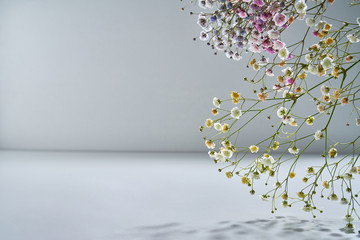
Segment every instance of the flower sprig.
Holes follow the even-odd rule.
[[[360,51],[359,46],[360,18],[355,18],[353,22],[340,20],[333,16],[328,16],[327,11],[335,0],[306,1],[302,0],[203,0],[195,2],[205,11],[198,13],[197,23],[202,28],[199,39],[206,42],[213,49],[215,54],[223,51],[228,58],[238,61],[247,55],[247,66],[255,71],[252,77],[244,77],[244,81],[250,83],[254,96],[245,97],[237,91],[233,91],[228,99],[214,98],[211,113],[213,117],[206,120],[200,131],[205,133],[204,139],[210,157],[217,164],[222,164],[218,172],[225,172],[226,177],[231,178],[238,175],[242,183],[249,186],[251,194],[255,194],[254,181],[264,177],[267,183],[274,181],[273,188],[260,195],[261,200],[272,200],[272,213],[277,209],[278,200],[283,207],[290,207],[297,203],[302,203],[302,210],[309,212],[314,216],[324,211],[317,207],[316,195],[348,206],[345,218],[347,229],[353,229],[353,219],[359,219],[359,190],[354,189],[354,182],[360,173],[360,135],[346,143],[331,139],[332,121],[340,108],[349,108],[350,115],[344,118],[344,123],[360,133],[360,119],[359,94],[360,90],[359,75]],[[265,116],[268,120],[273,119],[273,133],[267,136],[263,136],[263,140],[245,146],[237,141],[243,129],[250,126],[254,120]],[[321,164],[309,165],[305,172],[297,172],[297,163],[306,150],[316,142],[322,142],[323,146]],[[306,28],[299,40],[292,43],[284,42],[282,37],[292,25],[294,21],[302,21]],[[302,177],[303,187],[293,192],[290,187],[292,178]],[[315,122],[323,126],[310,134],[305,130]],[[295,107],[300,104],[309,105],[307,113],[299,113]],[[354,7],[358,6],[358,0],[349,5]],[[244,161],[251,156],[251,162]]]

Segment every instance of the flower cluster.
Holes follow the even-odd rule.
[[[250,193],[255,194],[253,181],[266,177],[266,184],[274,179],[273,188],[259,196],[263,200],[273,200],[272,213],[276,210],[276,201],[280,198],[282,207],[291,207],[294,203],[303,202],[302,210],[309,212],[315,217],[317,212],[324,212],[316,206],[315,195],[320,191],[320,196],[347,205],[348,209],[344,218],[349,229],[353,228],[352,220],[360,218],[358,214],[360,204],[357,198],[359,193],[354,190],[355,175],[360,174],[360,166],[358,162],[360,158],[360,135],[348,142],[340,142],[330,138],[331,132],[330,124],[340,108],[348,108],[350,113],[345,119],[345,125],[350,126],[360,133],[360,116],[359,97],[360,91],[359,74],[360,53],[359,46],[360,18],[354,17],[352,22],[340,20],[335,16],[326,16],[327,9],[332,7],[334,0],[279,0],[199,0],[197,2],[204,12],[199,13],[197,22],[201,27],[200,39],[204,41],[217,52],[223,51],[228,58],[240,60],[245,52],[253,52],[248,60],[248,66],[254,70],[254,76],[244,78],[245,82],[249,83],[254,92],[255,97],[246,97],[234,90],[228,98],[213,98],[212,118],[206,120],[200,131],[206,133],[204,138],[205,144],[209,150],[208,154],[216,164],[222,164],[218,171],[224,171],[227,178],[240,177],[241,182],[251,188]],[[265,115],[273,124],[274,132],[261,141],[244,145],[238,143],[238,138],[244,128],[251,124],[254,119]],[[307,167],[306,172],[297,173],[296,165],[301,156],[314,143],[323,145],[321,165]],[[281,36],[285,34],[295,20],[302,20],[307,29],[297,41],[289,43],[283,42]],[[302,176],[303,188],[297,190],[293,197],[289,188],[290,180],[298,175]],[[306,115],[297,112],[295,107],[299,104],[309,105]],[[285,176],[280,168],[286,163],[292,163]],[[305,129],[311,129],[316,121],[317,128],[309,135]],[[252,160],[241,165],[250,155]],[[351,5],[357,7],[360,2],[354,1]]]

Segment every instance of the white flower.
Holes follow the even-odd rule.
[[[357,16],[356,21],[360,27],[360,17],[358,17]]]
[[[296,123],[295,119],[289,116],[287,116],[282,119],[282,120],[284,124],[290,124],[291,126],[291,122],[292,124],[295,120],[295,123]],[[294,124],[296,127],[297,124]]]
[[[321,86],[321,91],[322,95],[329,95],[329,91],[330,91],[329,87],[328,87],[324,85]]]
[[[222,125],[221,124],[217,122],[217,123],[214,124],[214,128],[218,131],[221,131],[222,129]]]
[[[281,97],[285,98],[289,97],[287,96],[290,95],[293,93],[291,91],[285,90],[283,92],[283,96]]]
[[[352,43],[356,43],[360,41],[359,40],[355,35],[356,34],[350,34],[348,35],[347,36],[348,40]]]
[[[274,158],[271,156],[267,154],[263,154],[265,155],[261,158],[260,162],[261,160],[261,162],[264,166],[268,166],[270,167],[274,162]]]
[[[320,22],[315,25],[315,29],[318,31],[322,30],[326,24],[326,21],[318,21]]]
[[[217,152],[219,153],[215,153],[215,160],[218,162],[225,162],[226,159],[221,153]]]
[[[324,137],[322,132],[323,131],[319,130],[315,132],[314,136],[315,140],[319,140],[323,138]]]
[[[213,99],[213,104],[216,108],[220,108],[221,101],[217,98],[215,96]]]
[[[232,58],[236,61],[238,61],[242,59],[241,55],[240,54],[236,52],[233,56]]]
[[[351,173],[345,173],[343,177],[347,180],[349,180],[353,179],[353,177]]]
[[[285,47],[281,49],[280,49],[278,53],[279,58],[283,60],[287,59],[288,58],[290,53],[289,52],[287,48]]]
[[[299,149],[297,148],[295,147],[297,146],[293,146],[293,147],[288,149],[289,153],[294,154],[298,154],[299,153]]]
[[[200,33],[199,39],[202,41],[207,41],[209,38],[209,36],[206,32],[202,31]]]
[[[267,32],[268,36],[272,39],[278,39],[280,36],[280,32],[277,30],[272,29]]]
[[[288,67],[286,68],[280,71],[282,71],[284,75],[284,77],[291,78],[293,76],[293,72],[291,67]]]
[[[234,53],[234,52],[230,50],[231,51],[227,51],[225,54],[227,58],[231,59]]]
[[[311,210],[311,206],[307,205],[306,205],[301,209],[306,212],[310,212]]]
[[[356,118],[355,120],[356,122],[356,126],[360,126],[360,118]]]
[[[234,107],[231,111],[231,115],[233,118],[238,119],[242,116],[242,111],[236,107]]]
[[[351,222],[355,219],[350,215],[348,214],[344,217],[344,221],[347,222]]]
[[[215,152],[210,150],[208,153],[209,157],[211,158],[215,158],[215,154],[217,154]]]
[[[213,8],[214,4],[214,0],[208,0],[204,1],[206,2],[206,7],[211,8],[209,9]]]
[[[328,57],[324,58],[321,62],[321,64],[324,68],[326,70],[330,69],[334,66],[333,61],[330,57]]]
[[[318,73],[318,66],[316,65],[309,65],[308,68],[309,72],[314,75],[317,75]]]
[[[313,18],[306,18],[305,22],[306,20],[306,25],[309,27],[313,26],[315,22]]]
[[[259,198],[263,201],[268,201],[268,199],[266,195],[259,195]]]
[[[260,179],[260,174],[257,172],[251,172],[249,175],[249,177],[255,180]]]
[[[279,118],[283,118],[287,112],[287,109],[284,107],[280,107],[277,111],[277,115]]]
[[[230,159],[232,157],[233,153],[231,150],[227,149],[223,149],[222,148],[221,153],[225,158]]]
[[[200,0],[198,4],[200,5],[198,6],[204,9],[206,9],[206,1],[204,0]]]
[[[295,4],[295,8],[298,13],[302,13],[306,12],[307,6],[305,2],[303,1],[305,0],[300,0]]]
[[[197,20],[198,25],[204,29],[207,29],[209,26],[209,22],[207,18],[204,14],[199,14],[198,21]]]
[[[305,56],[305,60],[308,62],[309,62],[313,59],[312,58],[311,54],[306,54]]]

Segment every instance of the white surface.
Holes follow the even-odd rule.
[[[275,215],[270,213],[270,203],[259,200],[258,195],[252,196],[248,193],[249,188],[241,184],[239,179],[235,178],[230,180],[217,172],[217,168],[205,154],[163,154],[67,153],[7,152],[2,151],[0,155],[0,239],[9,240],[55,240],[74,239],[78,240],[177,239],[189,239],[178,229],[189,230],[196,230],[198,235],[191,235],[193,239],[216,239],[216,234],[207,234],[212,230],[220,228],[219,221],[231,221],[226,225],[239,224],[245,227],[247,221],[254,221],[252,228],[259,227],[261,232],[254,233],[264,236],[276,236],[276,232],[280,233],[290,228],[314,229],[325,228],[332,231],[317,232],[325,239],[331,233],[339,233],[338,228],[342,227],[343,222],[339,220],[345,213],[345,208],[338,203],[323,201],[325,213],[317,218],[320,222],[311,222],[312,217],[300,210],[300,205],[285,209],[280,208]],[[287,217],[274,228],[264,228],[263,224],[276,224],[275,216],[297,216],[296,220]],[[260,194],[262,187],[260,182],[255,189]],[[161,238],[159,234],[162,230],[168,233]],[[328,222],[334,220],[336,224],[325,226]],[[300,220],[311,221],[302,226]],[[223,235],[230,234],[233,230],[225,231]],[[305,167],[299,164],[299,171]],[[315,233],[310,233],[306,236],[310,237]],[[263,223],[256,219],[264,219]],[[351,238],[355,235],[346,235]]]

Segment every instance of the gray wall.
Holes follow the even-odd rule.
[[[197,36],[200,29],[196,23],[196,17],[180,11],[183,4],[176,0],[172,1],[157,0],[149,1],[83,0],[1,0],[0,5],[0,148],[5,149],[149,151],[204,151],[203,141],[197,129],[209,115],[213,96],[221,98],[227,97],[230,91],[237,90],[246,95],[249,87],[241,82],[242,78],[253,73],[245,68],[246,62],[234,62],[222,56],[214,56],[205,44],[192,41],[192,37]],[[243,136],[243,144],[248,145],[270,132],[270,127],[266,127],[264,131],[260,131],[259,125],[253,125]],[[359,135],[359,130],[341,130],[340,126],[345,124],[341,121],[333,136],[345,139]],[[271,122],[263,123],[264,119],[259,119],[256,123],[262,126],[270,126]],[[352,11],[349,17],[356,18],[356,10]],[[317,130],[315,125],[309,132]]]

